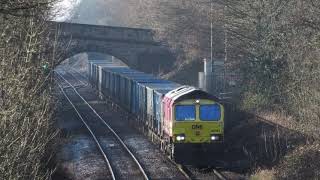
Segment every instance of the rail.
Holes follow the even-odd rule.
[[[65,91],[63,87],[58,83],[57,83],[61,91],[65,97],[71,105],[77,114],[78,116],[86,127],[89,132],[93,138],[95,142],[98,147],[98,148],[107,164],[107,166],[109,170],[113,180],[116,180],[114,173],[114,171],[112,167],[108,158],[104,152],[102,147],[97,138],[93,132],[90,127],[85,121],[83,117],[81,115],[78,110],[68,96]]]
[[[69,86],[69,88],[73,89],[73,90],[81,99],[93,112],[100,120],[112,133],[120,143],[125,149],[134,161],[139,168],[144,177],[144,179],[149,180],[149,178],[145,171],[140,163],[131,151],[120,137],[111,127],[96,111],[80,94],[74,86],[59,73],[60,72],[55,71],[58,76],[66,82]],[[71,98],[67,98],[69,102],[73,104],[73,108],[76,109],[76,108],[70,99]],[[67,97],[66,93],[64,91],[62,87],[63,93]],[[80,114],[78,110],[77,109],[76,111],[79,116]],[[94,134],[91,130],[91,135]],[[86,127],[90,127],[88,126],[86,125]],[[100,152],[102,150],[101,148]],[[109,163],[111,162],[109,161],[108,161]],[[60,85],[59,87],[61,88]]]

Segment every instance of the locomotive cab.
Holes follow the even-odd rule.
[[[173,125],[172,129],[173,133],[172,141],[175,143],[212,143],[219,143],[223,142],[223,131],[224,127],[223,120],[223,107],[218,103],[212,100],[208,99],[187,99],[174,104],[173,121]]]
[[[224,107],[219,103],[219,99],[199,89],[192,87],[182,87],[166,94],[163,105],[165,110],[163,124],[165,134],[170,138],[170,155],[177,162],[188,164],[188,161],[194,163],[198,164],[199,159],[203,164],[209,164],[214,161],[207,157],[211,157],[215,160],[219,153],[223,151],[224,129]],[[204,160],[200,157],[204,157]]]

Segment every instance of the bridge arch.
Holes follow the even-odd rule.
[[[61,59],[66,59],[72,57],[77,54],[87,52],[96,52],[111,55],[121,60],[129,66],[137,69],[150,71],[150,67],[154,71],[160,66],[170,63],[172,64],[175,59],[174,54],[166,47],[159,42],[155,40],[153,31],[149,29],[142,29],[121,27],[103,26],[79,24],[49,21],[49,26],[52,36],[53,37],[58,38],[59,43],[68,44],[67,48],[63,50]]]

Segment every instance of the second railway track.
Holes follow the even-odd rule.
[[[111,128],[91,106],[78,92],[74,86],[58,72],[56,72],[58,84],[61,91],[77,113],[79,117],[88,130],[95,141],[99,150],[103,156],[110,171],[111,179],[149,179],[149,177],[142,166],[138,160],[115,131]]]

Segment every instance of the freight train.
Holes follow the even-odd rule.
[[[101,96],[111,100],[118,105],[128,113],[130,120],[143,129],[148,131],[152,136],[159,140],[160,148],[176,161],[181,162],[191,152],[202,153],[206,152],[212,155],[216,152],[220,151],[224,140],[224,106],[219,101],[219,99],[195,87],[183,85],[170,81],[161,79],[149,74],[144,73],[116,63],[96,61],[90,61],[88,66],[89,70],[89,81],[93,87],[95,87]],[[194,153],[190,156],[196,155]]]

